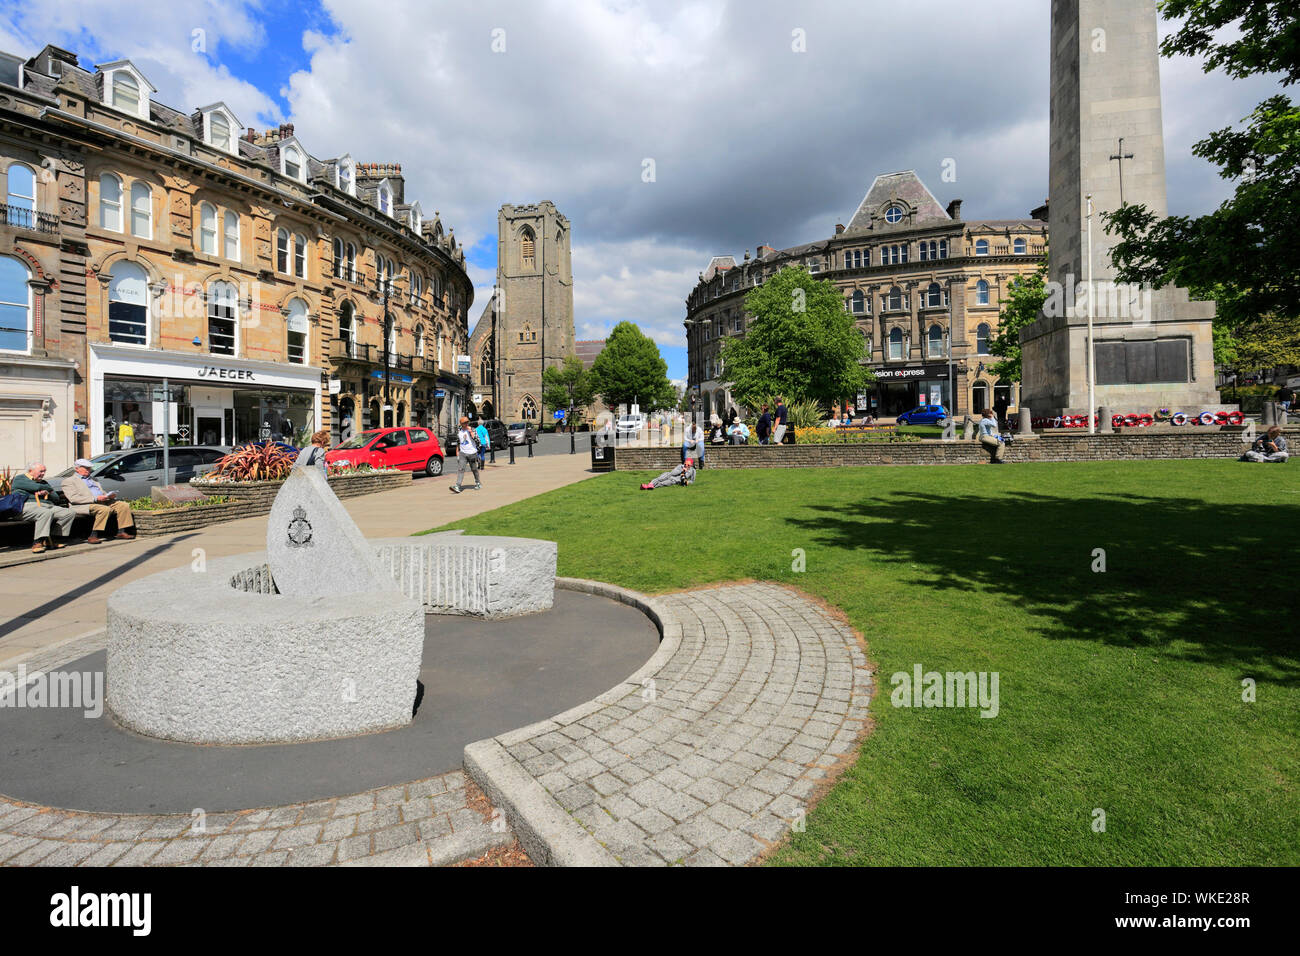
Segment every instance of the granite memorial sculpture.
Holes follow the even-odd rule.
[[[455,613],[500,618],[550,609],[553,601],[557,545],[547,541],[445,534],[367,542],[317,468],[293,468],[268,515],[267,552],[206,561],[197,553],[192,565],[142,578],[116,591],[108,601],[107,709],[122,726],[146,735],[193,743],[244,744],[318,740],[386,730],[411,721],[424,642],[426,613]]]

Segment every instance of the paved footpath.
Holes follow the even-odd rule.
[[[624,600],[643,604],[663,622],[664,639],[655,657],[623,686],[555,718],[466,748],[466,768],[497,806],[504,806],[523,846],[535,862],[578,865],[742,865],[754,861],[801,824],[812,803],[853,755],[865,730],[873,679],[863,650],[854,631],[793,589],[771,584],[745,584],[698,590],[648,599],[623,591]],[[621,590],[595,584],[597,592]]]
[[[265,550],[266,520],[265,514],[188,532],[139,539],[96,550],[0,569],[0,669],[12,669],[20,661],[63,642],[103,629],[108,595],[124,584],[146,575],[190,563],[195,548],[202,548],[209,558]],[[446,487],[454,482],[454,458],[449,463],[451,473],[437,478],[419,477],[403,489],[342,500],[344,505],[366,537],[398,537],[490,510],[591,476],[589,457],[561,455],[519,459],[513,467],[499,454],[498,464],[485,470],[483,491],[450,495]]]

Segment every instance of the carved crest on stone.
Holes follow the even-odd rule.
[[[309,547],[313,546],[312,539],[312,527],[307,518],[307,511],[300,505],[294,508],[292,519],[288,526],[288,543],[290,547],[296,548]]]

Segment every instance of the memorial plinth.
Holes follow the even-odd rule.
[[[268,552],[213,560],[146,577],[121,588],[108,598],[107,709],[123,727],[150,736],[194,743],[249,744],[322,740],[390,729],[408,724],[412,718],[424,641],[425,613],[456,613],[501,618],[549,609],[553,602],[557,545],[528,539],[438,535],[366,542],[321,476],[314,469],[296,469],[279,494],[268,521]]]

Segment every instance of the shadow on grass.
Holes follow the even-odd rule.
[[[801,510],[816,517],[786,519],[827,546],[873,553],[873,561],[915,566],[933,576],[920,584],[940,590],[986,591],[1006,595],[1043,621],[1040,631],[1047,638],[1098,642],[1114,646],[1161,648],[1169,657],[1244,668],[1241,675],[1293,684],[1300,678],[1296,586],[1285,579],[1295,554],[1288,541],[1300,523],[1300,507],[1274,504],[1263,507],[1206,504],[1170,498],[1115,496],[1100,492],[1073,499],[1023,492],[1007,497],[971,495],[950,496],[904,491],[842,505],[807,505]],[[1095,548],[1105,551],[1105,573],[1094,572]]]

